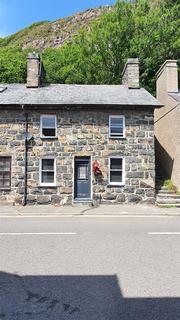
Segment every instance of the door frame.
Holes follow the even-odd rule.
[[[72,194],[73,198],[72,200],[74,204],[75,203],[80,202],[78,203],[85,202],[92,202],[93,198],[93,182],[91,166],[92,166],[92,156],[86,155],[88,156],[82,155],[84,156],[78,155],[73,155],[73,167],[72,165],[73,169],[73,190]],[[90,168],[90,198],[78,200],[75,199],[75,158],[89,158]]]

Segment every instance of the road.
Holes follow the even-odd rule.
[[[115,217],[111,218],[77,217],[66,218],[48,217],[2,217],[0,223],[0,319],[9,320],[89,320],[180,320],[180,217],[175,217]]]

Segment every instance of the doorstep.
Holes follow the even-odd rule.
[[[82,206],[86,206],[86,205],[90,207],[92,207],[93,202],[92,199],[74,199],[73,202],[72,206],[78,206],[78,205]]]

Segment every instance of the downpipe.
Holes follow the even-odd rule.
[[[28,138],[27,140],[28,136],[28,114],[29,113],[25,112],[25,127],[24,144],[24,192],[22,204],[24,206],[26,206],[27,202],[27,160],[28,144]]]

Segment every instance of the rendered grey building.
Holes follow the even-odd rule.
[[[139,66],[138,59],[129,59],[124,69],[122,85],[68,85],[60,84],[42,86],[39,79],[40,63],[38,55],[32,53],[28,58],[28,69],[27,84],[19,84],[1,85],[0,94],[0,201],[11,201],[17,204],[73,204],[77,202],[124,203],[134,203],[141,202],[150,203],[154,202],[155,177],[154,136],[154,108],[158,108],[162,105],[143,88],[139,88]]]
[[[156,147],[156,154],[157,158],[156,161],[161,171],[161,175],[167,179],[171,179],[176,188],[180,190],[180,126],[179,122],[180,118],[180,90],[178,87],[178,69],[177,60],[166,60],[157,73],[157,80],[156,84],[157,88],[157,97],[161,102],[164,106],[160,109],[155,111],[155,125]]]

